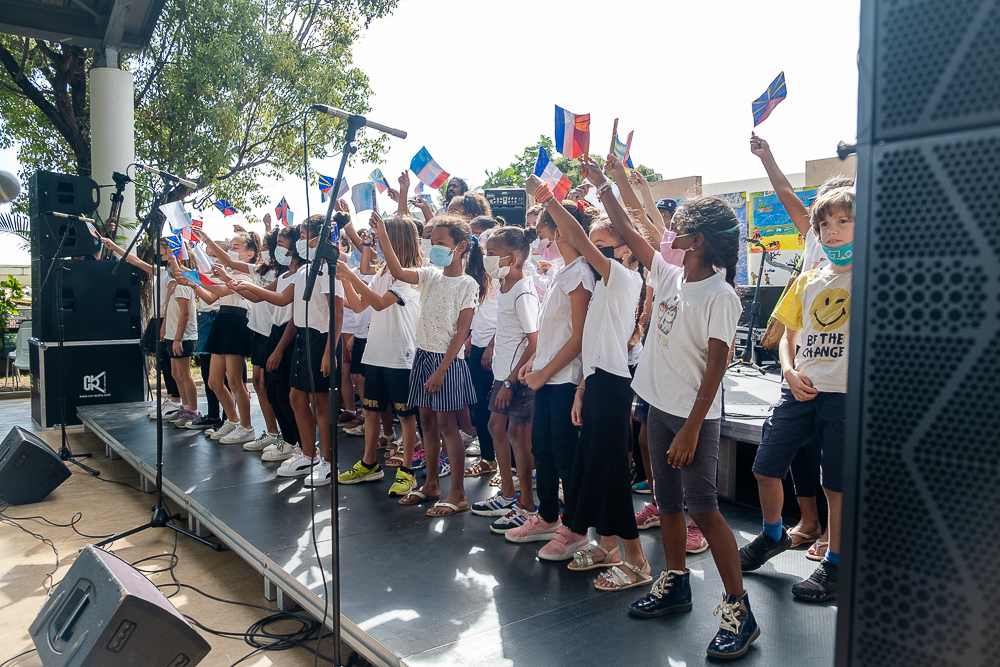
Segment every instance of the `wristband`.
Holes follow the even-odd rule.
[[[554,196],[549,187],[543,183],[535,190],[534,197],[537,203],[543,204],[553,199]]]
[[[596,193],[598,197],[602,196],[604,192],[608,191],[612,188],[612,184],[610,181],[606,181],[597,187]]]

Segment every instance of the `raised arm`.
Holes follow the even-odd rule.
[[[399,297],[388,290],[383,294],[377,294],[356,274],[341,259],[338,263],[336,278],[342,281],[347,297],[347,302],[356,313],[363,312],[367,307],[371,307],[376,311],[381,311],[398,302]]]
[[[110,238],[100,238],[103,246],[118,256],[124,256],[125,261],[130,264],[139,268],[150,275],[154,273],[152,266],[140,259],[134,254],[125,255],[125,250],[116,244]]]
[[[409,215],[408,202],[407,204],[410,182],[409,170],[404,170],[398,180],[400,189],[397,198],[397,213],[401,215]]]
[[[281,292],[276,292],[277,280],[266,288],[257,286],[250,282],[242,281],[231,281],[228,288],[242,296],[253,295],[259,297],[259,300],[268,302],[277,306],[285,306],[291,303],[294,297],[294,283],[289,283],[287,287]]]
[[[192,234],[211,248],[215,255],[218,262],[238,272],[249,275],[252,267],[245,262],[232,259],[226,251],[213,241],[203,229],[196,227],[191,227]]]
[[[396,256],[388,235],[385,229],[384,222],[378,214],[373,211],[370,222],[371,229],[378,235],[378,243],[380,243],[387,267],[394,278],[412,284],[417,284],[419,280],[419,275],[416,270],[405,268],[401,266]]]
[[[628,202],[630,198],[638,201],[629,183],[629,176],[623,163],[615,155],[609,155],[608,160],[605,164],[605,170],[614,177],[616,183],[623,183],[627,184],[619,187],[623,195],[622,199],[626,201],[625,210],[633,226],[644,231],[651,238],[662,238],[662,231],[649,221],[641,207],[637,211]],[[625,196],[626,189],[629,193],[630,197]],[[604,206],[607,210],[607,202]]]
[[[613,196],[606,196],[611,189],[604,185],[607,181],[599,166],[595,163],[581,163],[586,169],[586,176],[598,189],[598,194],[612,223],[615,230],[622,238],[642,264],[648,267],[652,265],[653,255],[656,251],[644,237],[635,229],[629,216]],[[616,174],[624,174],[624,170],[616,157],[611,156],[607,164]]]
[[[810,216],[803,202],[799,199],[790,183],[777,164],[767,142],[752,132],[750,143],[750,151],[760,159],[766,171],[772,187],[800,235],[805,236],[810,226]]]
[[[652,220],[652,224],[661,238],[666,229],[662,215],[656,206],[656,202],[652,195],[649,184],[643,174],[637,170],[633,169],[631,173],[631,181],[634,186],[639,189],[646,212]]]

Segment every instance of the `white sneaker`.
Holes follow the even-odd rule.
[[[478,439],[470,444],[466,446],[465,451],[467,456],[481,456],[481,449],[479,444]]]
[[[171,417],[176,416],[177,412],[183,407],[181,404],[175,404],[165,398],[162,410],[162,417],[166,422]],[[153,410],[152,414],[149,415],[150,419],[155,421],[157,418],[157,414],[156,410]]]
[[[226,436],[241,424],[237,422],[226,421],[219,429],[211,433],[211,440],[219,440]]]
[[[323,486],[330,484],[332,480],[332,470],[329,462],[322,459],[314,465],[312,472],[304,481],[304,486],[310,487]]]
[[[286,477],[292,477],[305,476],[310,474],[310,468],[312,464],[311,458],[299,453],[282,464],[276,471],[277,476]],[[316,467],[320,464],[317,460]]]
[[[255,440],[255,430],[252,428],[246,428],[241,425],[237,424],[237,426],[229,433],[221,438],[220,441],[223,444],[237,444]]]
[[[243,449],[247,451],[259,451],[272,444],[277,442],[278,438],[279,437],[269,434],[266,430],[261,432],[260,436],[254,440],[243,445]]]
[[[157,412],[157,407],[155,404],[147,410],[147,414],[151,419],[155,420]],[[172,405],[173,405],[169,398],[163,398],[161,402],[162,409],[165,411]]]
[[[301,453],[301,448],[297,445],[293,446],[280,438],[276,443],[268,446],[263,450],[261,458],[264,461],[286,461]]]
[[[202,417],[200,411],[193,411],[185,409],[185,413],[183,417],[175,422],[174,425],[179,428],[186,428],[188,424]]]
[[[478,439],[476,435],[468,434],[460,429],[460,433],[464,444],[467,448],[471,444]]]

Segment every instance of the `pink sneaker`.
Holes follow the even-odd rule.
[[[533,513],[525,523],[520,526],[508,529],[504,534],[506,540],[517,543],[523,543],[535,541],[549,541],[556,536],[558,529],[562,527],[561,519],[554,523],[549,523],[543,520],[538,513]]]
[[[538,551],[538,557],[545,560],[560,561],[571,560],[576,552],[586,548],[589,544],[589,538],[585,535],[579,535],[571,532],[565,525],[560,525],[551,540]]]
[[[653,504],[647,503],[641,511],[635,514],[635,518],[638,529],[643,530],[661,526],[657,507]]]
[[[701,553],[708,549],[708,545],[707,541],[693,520],[687,524],[686,553],[691,554],[696,554]]]

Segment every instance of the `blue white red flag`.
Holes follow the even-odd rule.
[[[575,114],[555,105],[555,149],[564,156],[573,159],[589,153],[590,125],[590,114]]]
[[[418,153],[413,157],[410,164],[410,168],[416,175],[421,182],[434,189],[438,188],[448,180],[450,174],[442,169],[438,163],[433,159],[425,147],[422,147]]]
[[[550,159],[543,146],[539,146],[539,151],[533,171],[533,174],[539,176],[549,187],[558,201],[563,201],[571,188],[572,184],[570,180]]]
[[[289,226],[289,207],[286,198],[283,196],[275,210],[276,216],[283,226]]]

